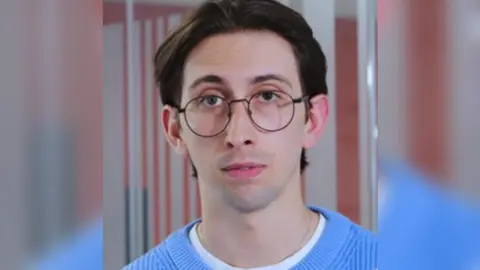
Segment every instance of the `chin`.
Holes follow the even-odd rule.
[[[248,191],[244,190],[236,190],[230,191],[225,194],[225,199],[226,203],[236,210],[242,213],[250,213],[259,211],[265,208],[271,204],[277,197],[279,193],[273,188],[267,189],[262,189],[257,186],[256,190],[249,189]]]

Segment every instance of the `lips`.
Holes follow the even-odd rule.
[[[255,163],[236,163],[228,166],[222,169],[222,171],[226,173],[230,178],[235,179],[241,179],[246,180],[254,178],[263,172],[267,165]]]
[[[262,164],[252,163],[236,163],[223,168],[222,170],[226,171],[233,170],[247,170],[255,168],[265,167],[266,166]]]

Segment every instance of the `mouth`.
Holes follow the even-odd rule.
[[[221,169],[221,170],[231,178],[234,179],[243,180],[241,179],[246,180],[254,178],[262,173],[267,166],[265,164],[251,163],[235,163],[228,166]]]

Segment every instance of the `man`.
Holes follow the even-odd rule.
[[[379,269],[399,270],[403,269],[416,270],[431,269],[454,270],[473,270],[480,269],[480,211],[461,198],[457,198],[452,193],[437,185],[424,174],[402,162],[383,159],[380,168],[381,177],[379,195],[379,240],[380,244],[379,257]]]
[[[198,183],[201,196],[202,217],[172,234],[161,244],[125,268],[127,269],[360,269],[370,270],[376,267],[376,240],[374,235],[337,213],[316,207],[306,207],[301,194],[301,174],[307,166],[305,149],[312,147],[322,134],[328,114],[325,56],[304,19],[293,10],[273,0],[222,0],[207,2],[200,6],[187,21],[172,33],[160,47],[155,57],[155,74],[164,108],[162,113],[163,127],[171,146],[180,154],[190,158]]]

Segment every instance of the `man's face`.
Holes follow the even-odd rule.
[[[170,114],[164,114],[164,123],[172,145],[182,154],[190,157],[198,172],[202,195],[222,201],[243,212],[251,212],[265,207],[286,190],[293,190],[300,178],[299,161],[302,147],[309,148],[318,137],[328,112],[326,97],[317,97],[313,107],[324,106],[324,116],[312,115],[317,120],[306,122],[306,114],[312,116],[303,102],[286,105],[291,103],[277,104],[278,113],[274,113],[272,102],[279,99],[274,93],[286,93],[294,99],[302,96],[301,86],[295,57],[289,43],[277,35],[267,32],[240,32],[213,36],[205,40],[193,50],[186,62],[184,74],[181,104],[182,109],[190,101],[200,96],[205,97],[194,102],[183,115],[175,119],[173,110],[169,110]],[[254,125],[249,115],[246,102],[231,102],[231,119],[225,130],[216,136],[206,138],[192,132],[184,118],[186,114],[189,125],[199,133],[216,130],[216,125],[221,126],[228,117],[228,106],[222,100],[250,99],[252,95],[251,108],[259,123],[268,129],[274,129],[281,124],[285,124],[293,113],[293,117],[286,128],[275,132],[268,132]]]

